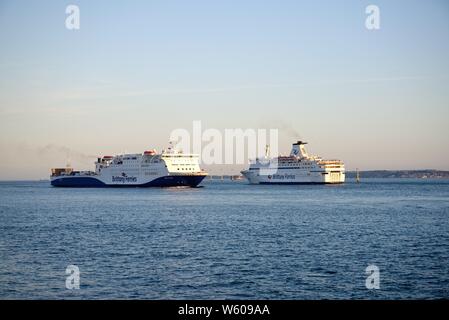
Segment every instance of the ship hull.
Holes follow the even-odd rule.
[[[100,188],[123,187],[138,187],[142,188],[149,187],[197,187],[207,175],[171,175],[173,176],[165,176],[157,178],[148,182],[142,183],[106,183],[95,177],[57,177],[51,180],[51,185],[55,187],[84,188]]]
[[[312,172],[301,170],[290,170],[286,171],[281,169],[272,174],[264,174],[257,170],[246,170],[241,172],[249,182],[251,184],[274,185],[302,185],[335,184],[341,184],[345,182],[345,172]]]

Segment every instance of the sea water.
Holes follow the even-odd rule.
[[[51,187],[48,182],[0,182],[0,299],[49,299],[388,299],[449,298],[449,180],[367,179],[358,184],[350,180],[345,185],[291,185],[287,186],[249,185],[243,181],[204,181],[201,188],[114,188],[84,189]],[[74,264],[79,270],[79,289],[68,288],[66,268]],[[366,272],[368,265],[377,267],[378,289],[366,285],[371,274]]]

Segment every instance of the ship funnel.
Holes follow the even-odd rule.
[[[290,156],[294,156],[302,158],[307,158],[309,157],[307,152],[305,148],[305,144],[307,144],[307,142],[299,141],[292,145],[292,149],[290,155]]]

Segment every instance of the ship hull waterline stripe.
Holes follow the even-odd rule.
[[[136,188],[149,187],[174,187],[178,186],[195,187],[202,182],[205,176],[164,176],[143,184],[106,184],[99,180],[95,178],[91,177],[83,177],[71,178],[69,177],[56,179],[51,181],[51,185],[55,187],[89,188],[109,188],[132,187]]]

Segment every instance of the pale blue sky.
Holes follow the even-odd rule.
[[[124,152],[139,152],[153,146],[159,149],[166,145],[171,130],[178,128],[190,129],[194,120],[201,120],[205,128],[281,128],[281,150],[287,152],[294,137],[291,127],[310,143],[310,151],[321,156],[345,160],[348,169],[449,168],[448,128],[449,108],[449,1],[392,1],[153,1],[0,1],[0,179],[45,178],[50,167],[65,165],[67,148],[73,150],[72,164],[87,169],[92,168],[91,161],[81,156]],[[373,3],[381,8],[381,30],[370,31],[365,28],[365,6]],[[68,4],[77,4],[81,12],[81,30],[72,32],[65,28],[65,9]]]

